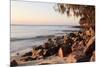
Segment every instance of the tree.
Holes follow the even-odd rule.
[[[69,4],[59,3],[55,6],[54,10],[55,8],[55,11],[57,11],[63,14],[67,14],[67,16],[71,16],[72,11],[74,13],[72,14],[76,17],[81,17],[80,20],[80,22],[79,22],[81,26],[83,26],[85,28],[90,28],[91,27],[94,31],[95,29],[95,6],[91,5],[83,5]]]

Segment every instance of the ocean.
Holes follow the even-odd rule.
[[[43,45],[44,41],[45,43],[49,37],[51,37],[63,35],[66,33],[69,33],[73,31],[77,31],[81,29],[77,28],[72,27],[74,26],[65,25],[11,25],[11,33],[10,42],[11,40],[10,45],[10,50],[11,54],[13,54],[19,52],[19,53],[22,52],[23,54],[23,52],[31,50],[32,47],[35,46]]]

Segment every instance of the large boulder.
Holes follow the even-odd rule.
[[[61,47],[58,52],[58,56],[62,58],[64,57],[63,51]]]
[[[66,57],[68,55],[72,52],[71,45],[69,44],[63,44],[60,48],[58,52],[58,56],[62,57]]]

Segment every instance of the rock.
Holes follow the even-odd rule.
[[[84,52],[85,44],[83,40],[81,41],[77,41],[73,44],[72,49],[72,51],[77,51],[75,52],[79,51]]]
[[[56,47],[52,47],[51,51],[51,55],[55,55],[53,54],[57,55],[59,48],[58,46],[54,46]]]
[[[16,55],[21,55],[18,53],[16,53]]]
[[[44,49],[48,49],[52,47],[54,47],[54,40],[52,38],[48,38],[48,40],[45,44],[44,42],[43,48],[44,46]]]
[[[39,57],[35,59],[43,59],[43,56],[37,56]]]
[[[74,63],[78,60],[76,58],[75,60],[75,55],[71,54],[66,58],[66,62],[69,63]]]
[[[95,50],[95,40],[93,36],[88,42],[86,45],[85,50],[84,48],[84,53],[83,57],[77,60],[77,62],[89,62],[91,59],[92,54],[93,56],[93,51],[96,51]],[[95,53],[96,52],[94,52],[94,53]]]
[[[68,42],[68,39],[67,34],[65,37],[64,35],[63,42],[65,44],[69,43]]]
[[[94,37],[90,38],[90,39],[86,45],[86,47],[84,51],[84,53],[87,55],[85,56],[90,56],[91,58],[92,54],[92,53],[95,49],[95,37]]]
[[[33,50],[36,50],[43,49],[43,45],[41,45],[37,47],[33,47]]]
[[[22,56],[22,57],[31,56],[32,56],[32,52],[28,52],[23,55]]]
[[[20,61],[26,62],[29,61],[36,60],[36,58],[28,57],[23,57],[25,58],[21,58]]]
[[[73,33],[71,33],[70,32],[69,37],[75,37],[77,36]]]
[[[44,51],[45,52],[44,57],[47,57],[52,55],[52,48],[50,48]]]
[[[67,62],[76,62],[82,58],[83,58],[84,54],[85,44],[83,40],[79,41],[74,42],[74,43],[71,48],[72,48],[72,51],[68,57],[69,57]],[[72,60],[69,59],[72,57]]]
[[[48,42],[44,44],[43,47],[44,49],[48,49],[50,45]]]
[[[95,61],[95,51],[93,51],[90,61],[91,62]]]
[[[19,64],[15,61],[17,60],[12,60],[10,64],[11,64],[11,67],[17,66]]]
[[[92,28],[91,26],[89,29],[85,31],[85,34],[88,36],[93,36],[91,37],[95,36],[95,32]]]
[[[58,52],[58,56],[62,58],[64,57],[63,51],[61,47]]]
[[[35,50],[32,52],[32,56],[33,58],[37,58],[43,54],[42,49],[38,49],[40,50]]]
[[[66,44],[65,43],[61,45],[59,51],[58,52],[58,56],[63,57],[65,57],[72,52],[71,46],[72,46],[70,42],[70,40],[69,42],[67,39]]]
[[[61,42],[62,40],[61,41],[62,37],[58,36],[57,36],[56,41],[57,46],[61,45],[63,43]]]
[[[93,38],[92,36],[86,45],[88,49],[92,44],[93,46],[93,42],[95,45],[94,41],[95,43],[95,36],[93,36]]]
[[[91,36],[91,34],[90,30],[87,30],[86,33],[87,36]]]
[[[40,49],[36,51],[36,55],[41,55],[42,53],[42,49]]]
[[[95,32],[91,26],[90,30],[91,32],[91,36],[95,36]]]
[[[36,60],[34,59],[36,58],[28,57],[27,57],[28,61]]]

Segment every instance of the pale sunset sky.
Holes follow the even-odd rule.
[[[62,14],[54,10],[54,8],[53,7],[57,4],[55,3],[51,3],[39,2],[35,2],[21,1],[11,1],[11,24],[17,24],[32,25],[79,25],[78,21],[79,23],[79,18],[73,17],[67,17],[67,15],[66,14]]]

